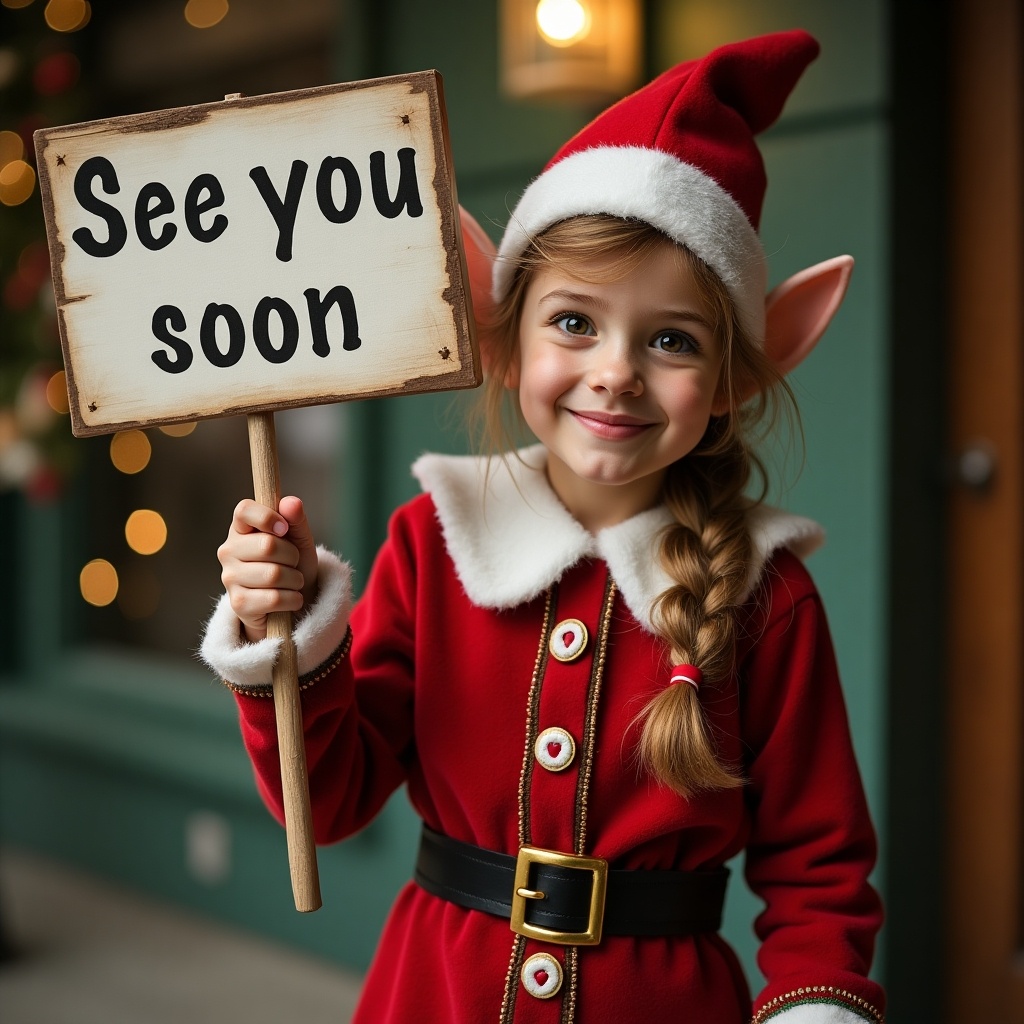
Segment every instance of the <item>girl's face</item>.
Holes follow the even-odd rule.
[[[723,352],[690,271],[668,241],[632,271],[618,280],[594,283],[603,269],[601,261],[581,264],[577,275],[553,267],[538,270],[527,287],[520,316],[519,350],[506,384],[519,389],[519,401],[526,423],[549,451],[548,472],[553,489],[579,521],[592,531],[621,521],[656,504],[667,466],[691,452],[705,433],[711,416],[726,413],[729,403],[719,387]]]

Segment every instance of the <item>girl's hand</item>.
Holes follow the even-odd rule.
[[[253,642],[266,637],[268,614],[280,611],[297,612],[313,600],[317,591],[318,560],[314,541],[300,500],[296,497],[281,498],[278,512],[247,498],[236,506],[227,538],[216,552],[222,567],[221,578],[235,614],[243,625],[246,638]]]

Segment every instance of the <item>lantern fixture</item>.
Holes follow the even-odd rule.
[[[501,82],[504,93],[515,99],[564,101],[598,105],[614,100],[637,87],[641,69],[641,23],[640,0],[501,0]]]

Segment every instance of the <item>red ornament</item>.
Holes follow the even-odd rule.
[[[48,55],[36,65],[33,75],[33,84],[38,94],[45,96],[55,96],[67,91],[77,84],[80,74],[80,63],[74,54],[64,51]]]

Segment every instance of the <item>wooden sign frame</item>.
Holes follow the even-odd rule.
[[[39,130],[35,141],[74,435],[78,436],[362,398],[476,387],[481,378],[440,74],[427,72],[224,101]],[[302,272],[281,258],[288,212],[279,213],[299,176],[295,161],[266,168],[265,140],[291,131],[307,155],[291,215],[292,241],[297,252],[303,230],[338,239],[338,249],[352,228],[367,232],[418,232],[406,247],[397,246],[398,263],[375,270],[376,250],[365,260],[338,261],[344,273],[320,274],[304,309],[301,287],[281,298],[271,282],[275,274]],[[403,267],[417,265],[416,256],[444,251],[433,275],[429,309],[411,296],[405,309],[386,289],[404,286]],[[185,303],[221,272],[260,300],[228,318],[224,303]],[[236,145],[226,151],[234,164],[218,195],[212,184],[219,158],[199,159],[204,140],[229,131],[253,144],[248,156]],[[410,203],[394,217],[373,204],[400,200],[406,165],[398,147],[404,138],[415,162],[415,181],[424,214],[414,223]],[[112,272],[118,257],[126,272],[149,284],[145,261],[166,269],[168,301],[136,299],[137,291]],[[191,169],[165,186],[153,153],[190,148]],[[294,381],[270,361],[285,349],[286,317],[303,332],[292,360],[302,375]],[[130,184],[109,177],[119,152],[138,162]],[[85,239],[96,249],[124,246],[108,260],[88,259],[76,238]],[[376,130],[394,144],[368,155],[376,164],[368,170],[366,137]],[[390,320],[396,336],[409,341],[414,366],[396,358]],[[311,354],[310,337],[318,328],[333,360]],[[174,284],[175,275],[189,272],[202,259],[195,288]],[[349,349],[349,316],[358,309],[357,351]],[[248,246],[226,243],[232,232],[260,240]],[[187,370],[161,373],[157,359],[180,368],[188,349]],[[121,302],[103,299],[107,280],[120,290]],[[223,368],[230,357],[247,376],[237,380]],[[322,263],[336,248],[308,246]],[[359,142],[347,150],[346,115]],[[264,360],[255,352],[260,309]],[[362,195],[362,206],[350,217],[354,188]],[[244,331],[243,348],[235,348],[235,326]],[[115,344],[125,344],[126,359],[114,358]],[[313,130],[303,134],[295,122],[312,122]],[[232,209],[244,193],[243,217]],[[267,266],[262,283],[250,281]],[[113,237],[123,227],[126,239]]]

